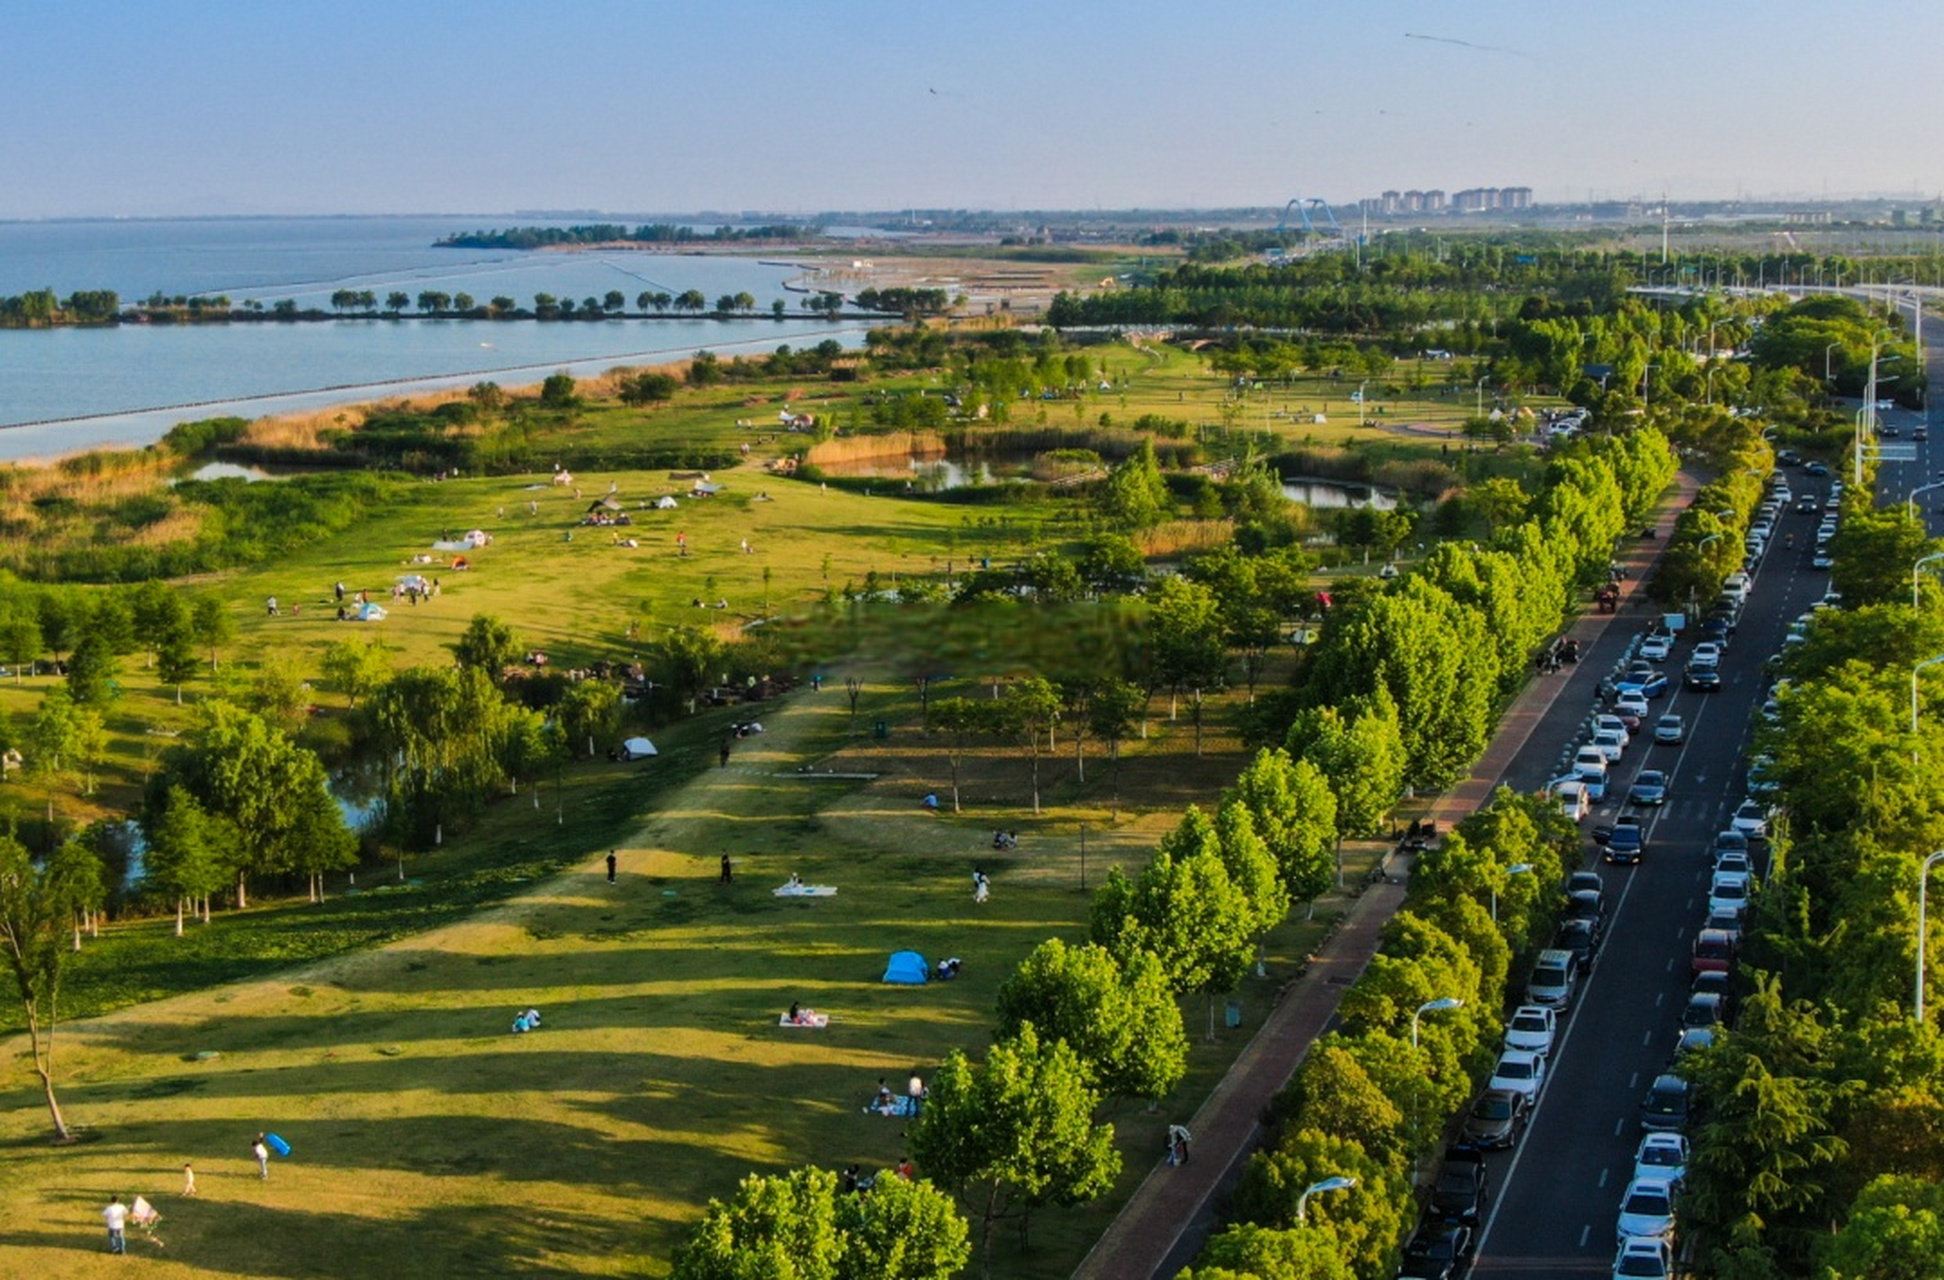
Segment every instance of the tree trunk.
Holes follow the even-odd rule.
[[[1032,788],[1033,810],[1037,817],[1041,814],[1039,771],[1039,757],[1035,739],[1035,748],[1032,755]]]
[[[1081,785],[1085,785],[1084,764],[1084,735],[1076,731],[1075,738],[1076,768],[1077,780]]]
[[[236,905],[238,910],[247,909],[247,899],[245,874],[239,870],[237,878],[237,900]]]
[[[179,895],[176,902],[174,936],[180,938],[184,936],[184,897]]]

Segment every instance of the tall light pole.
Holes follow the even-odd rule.
[[[1927,563],[1944,559],[1944,552],[1925,555],[1914,564],[1913,571],[1912,606],[1914,610],[1920,606],[1919,591],[1919,583],[1922,567]]]
[[[1927,491],[1944,488],[1944,479],[1918,486],[1910,492],[1907,499],[1908,513],[1914,521],[1918,516],[1915,500],[1917,495]]]
[[[1939,850],[1928,856],[1921,866],[1919,880],[1919,932],[1916,971],[1915,1014],[1916,1020],[1920,1026],[1925,1022],[1925,986],[1927,931],[1927,883],[1933,865],[1944,858],[1944,850]]]
[[[1831,364],[1831,355],[1834,350],[1845,345],[1839,341],[1827,344],[1825,348],[1825,383],[1833,382],[1833,376]]]
[[[1643,413],[1651,408],[1651,371],[1658,366],[1657,362],[1649,362],[1644,366],[1643,375]]]
[[[1499,895],[1497,882],[1495,878],[1491,884],[1490,917],[1495,924],[1498,920],[1499,912]],[[1530,863],[1516,863],[1504,869],[1504,874],[1508,877],[1532,872],[1533,868]]]
[[[1476,399],[1475,417],[1483,419],[1482,401],[1482,388],[1489,379],[1489,374],[1478,379],[1475,387]]]
[[[1414,1050],[1419,1047],[1419,1021],[1424,1013],[1448,1011],[1460,1008],[1463,1004],[1462,999],[1451,997],[1441,997],[1424,1003],[1415,1011],[1412,1021],[1412,1042]]]
[[[1305,1224],[1306,1219],[1305,1213],[1307,1200],[1315,1193],[1352,1189],[1358,1184],[1355,1177],[1337,1175],[1329,1177],[1308,1186],[1300,1195],[1296,1211],[1296,1218],[1299,1225]]]
[[[1944,662],[1944,653],[1921,661],[1914,665],[1911,676],[1910,725],[1910,731],[1913,736],[1918,732],[1919,702],[1919,673],[1926,667]]]
[[[1365,426],[1365,392],[1368,385],[1368,381],[1360,383],[1357,395],[1357,399],[1359,414],[1359,427]]]

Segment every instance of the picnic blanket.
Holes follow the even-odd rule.
[[[773,896],[786,897],[794,896],[809,897],[834,896],[837,892],[837,887],[824,885],[791,885],[787,884],[773,890]]]
[[[909,1096],[894,1096],[887,1105],[870,1104],[864,1107],[864,1111],[878,1114],[887,1117],[915,1117],[918,1113],[917,1101]]]
[[[798,1021],[793,1021],[787,1012],[779,1016],[778,1025],[785,1027],[818,1029],[827,1027],[830,1020],[829,1015],[803,1011]]]

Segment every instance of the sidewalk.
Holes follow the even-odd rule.
[[[1271,1014],[1188,1125],[1193,1135],[1192,1160],[1179,1167],[1156,1164],[1075,1272],[1072,1280],[1169,1280],[1191,1261],[1215,1226],[1214,1204],[1239,1176],[1244,1161],[1262,1140],[1261,1114],[1294,1073],[1312,1043],[1329,1028],[1343,993],[1372,960],[1384,926],[1404,900],[1410,861],[1397,858],[1386,881],[1373,885],[1352,903],[1338,929],[1304,973],[1285,988]],[[1508,709],[1468,779],[1442,795],[1429,811],[1442,831],[1483,805],[1556,702],[1582,672],[1597,685],[1594,667],[1585,662],[1565,675],[1533,677]],[[1675,515],[1690,503],[1699,483],[1684,471],[1656,513],[1654,540],[1635,540],[1622,556],[1627,572],[1615,614],[1583,613],[1567,630],[1587,654],[1632,604],[1650,566],[1670,536]]]

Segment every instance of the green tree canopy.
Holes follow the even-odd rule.
[[[1002,1039],[1016,1035],[1030,1023],[1044,1040],[1064,1040],[1085,1064],[1090,1084],[1108,1097],[1162,1098],[1172,1091],[1186,1071],[1187,1046],[1180,1011],[1156,958],[1147,952],[1132,952],[1124,965],[1096,943],[1071,947],[1056,937],[1041,944],[1001,986],[998,997],[998,1031]]]

